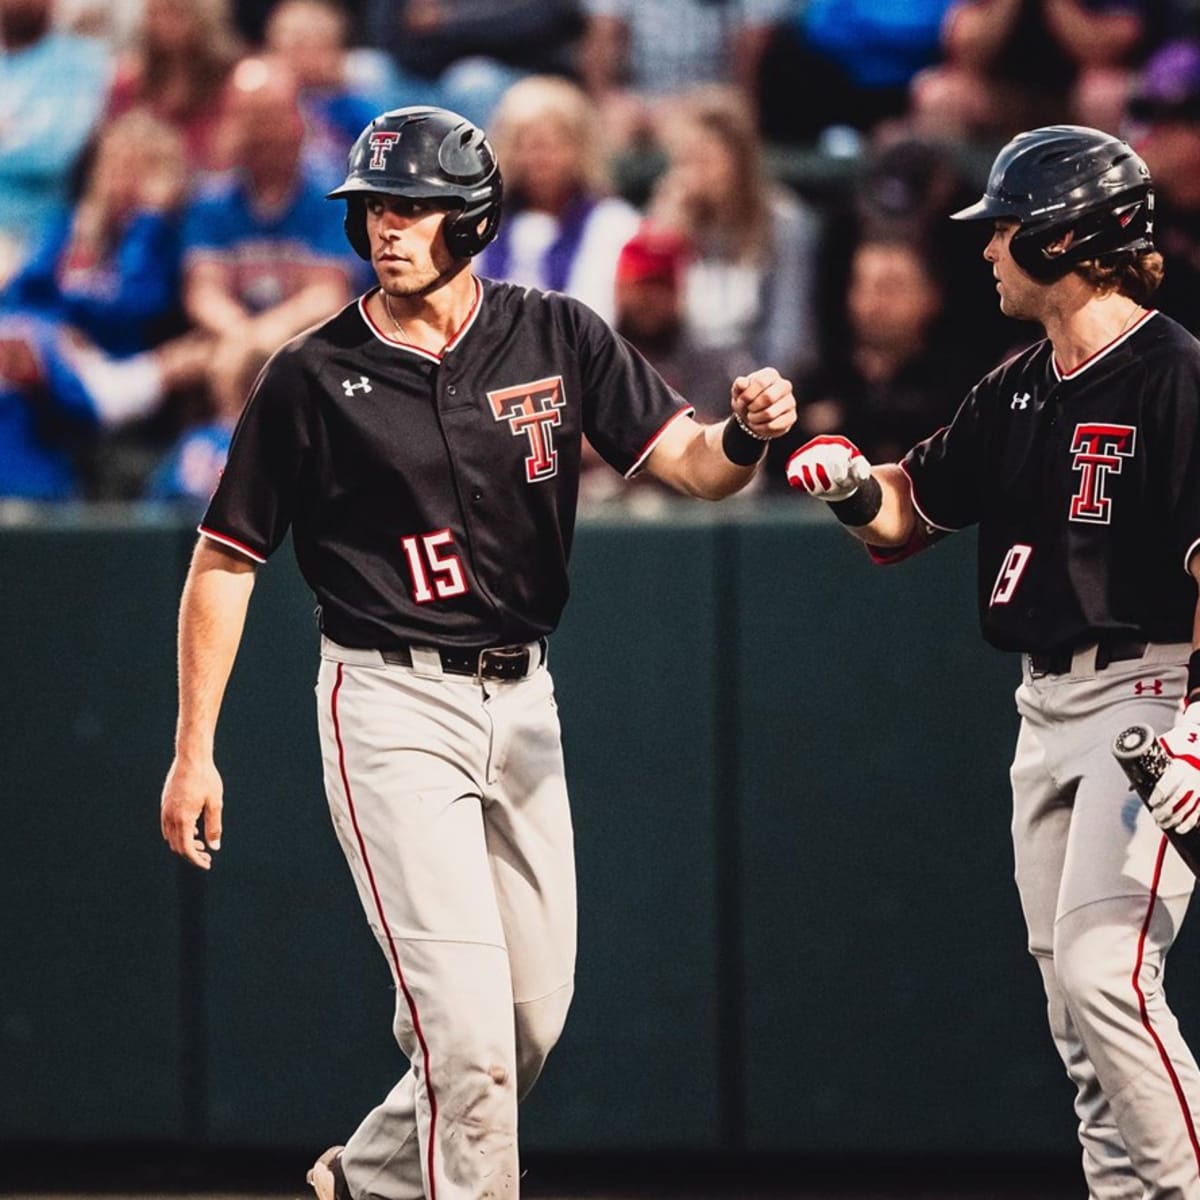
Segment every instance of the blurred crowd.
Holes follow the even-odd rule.
[[[322,198],[343,177],[349,143],[378,111],[422,102],[447,106],[485,127],[497,148],[507,186],[501,232],[476,263],[481,275],[573,294],[606,318],[709,420],[726,415],[731,380],[752,367],[772,364],[795,380],[801,415],[793,436],[770,451],[777,461],[815,433],[845,432],[875,461],[890,459],[948,420],[971,383],[1034,333],[999,316],[978,229],[945,218],[979,191],[993,152],[1019,129],[1062,121],[1118,132],[1144,155],[1157,181],[1156,237],[1167,267],[1157,305],[1200,335],[1200,0],[0,0],[0,496],[34,500],[150,498],[202,505],[221,470],[233,427],[257,371],[276,346],[348,302],[374,282],[341,233],[342,206]],[[628,484],[597,463],[585,473],[584,502],[658,503],[652,484]],[[767,493],[784,479],[779,460],[758,487]]]

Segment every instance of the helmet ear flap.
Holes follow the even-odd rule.
[[[344,228],[348,241],[359,257],[366,261],[370,260],[370,243],[366,228],[366,203],[362,196],[346,196],[346,212],[344,220]]]
[[[450,253],[456,259],[468,259],[478,254],[496,237],[501,213],[501,188],[498,180],[495,193],[484,202],[468,206],[460,211],[448,213],[443,229],[445,242]]]
[[[1064,230],[1036,229],[1019,229],[1012,239],[1009,248],[1013,259],[1024,272],[1040,283],[1046,284],[1056,281],[1069,273],[1074,265],[1068,246],[1054,253],[1048,248],[1061,240]]]

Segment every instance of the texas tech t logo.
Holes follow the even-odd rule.
[[[377,131],[370,134],[369,141],[371,155],[367,168],[374,171],[380,171],[386,168],[387,155],[400,135],[395,131]]]
[[[565,403],[562,376],[553,376],[530,383],[488,392],[487,396],[496,421],[508,421],[513,436],[527,436],[530,453],[525,457],[526,481],[532,484],[557,475],[558,454],[553,445],[552,429],[561,424],[561,409]]]
[[[1132,457],[1135,451],[1136,427],[1126,425],[1079,423],[1076,427],[1072,441],[1073,470],[1080,473],[1079,489],[1071,499],[1070,520],[1079,522],[1110,524],[1112,500],[1105,494],[1108,475],[1121,473],[1123,460]]]

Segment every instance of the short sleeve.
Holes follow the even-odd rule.
[[[977,522],[981,515],[985,460],[984,453],[985,435],[979,386],[969,393],[951,422],[911,449],[901,464],[912,482],[914,504],[920,517],[930,526],[943,532],[955,532]]]
[[[1165,456],[1165,461],[1151,462],[1150,469],[1165,485],[1166,533],[1171,550],[1185,571],[1189,570],[1192,557],[1200,547],[1200,406],[1197,399],[1200,394],[1200,362],[1190,356],[1185,359],[1181,356],[1175,367],[1154,382],[1149,408],[1162,423],[1157,430],[1156,444]]]
[[[627,477],[638,472],[664,430],[675,418],[694,411],[687,401],[673,390],[639,353],[584,305],[571,305],[580,323],[580,360],[584,392],[583,407],[584,432],[594,448],[609,465]]]
[[[199,528],[202,534],[240,551],[259,563],[265,561],[284,539],[295,509],[298,485],[311,444],[308,382],[293,353],[286,348],[271,359],[258,378],[234,432],[226,465]]]

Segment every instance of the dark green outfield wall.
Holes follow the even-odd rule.
[[[581,949],[576,1004],[564,1038],[523,1115],[525,1146],[545,1150],[692,1148],[764,1151],[1069,1152],[1074,1138],[1069,1087],[1053,1056],[1011,882],[1006,780],[1017,664],[980,643],[972,609],[972,543],[965,537],[897,570],[874,569],[835,525],[802,506],[750,509],[725,505],[640,521],[591,519],[579,529],[569,613],[551,648],[573,795],[579,861]],[[179,1140],[266,1147],[317,1147],[345,1134],[404,1068],[390,1037],[391,980],[368,932],[324,811],[312,699],[316,644],[311,600],[285,554],[261,571],[217,746],[227,792],[225,845],[210,877],[189,871],[170,857],[157,832],[157,799],[172,747],[175,607],[193,537],[186,522],[125,513],[38,518],[0,528],[0,752],[4,823],[0,854],[0,1140]],[[1171,991],[1186,1028],[1200,1028],[1200,953],[1189,930],[1173,956]]]

